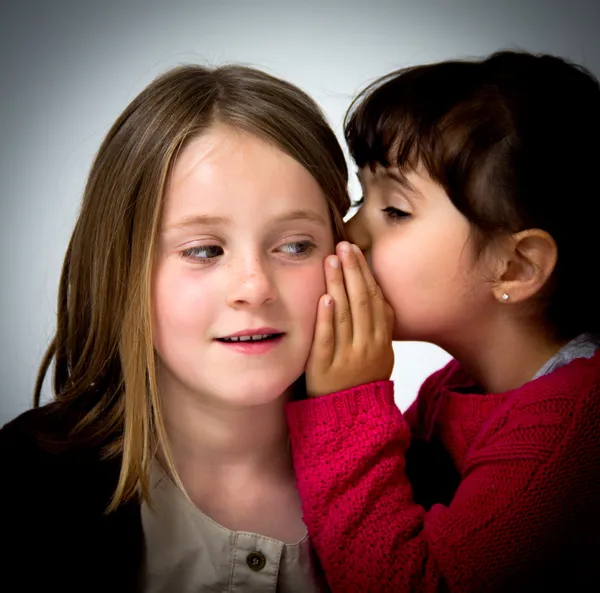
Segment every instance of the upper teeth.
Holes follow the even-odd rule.
[[[259,334],[257,335],[237,336],[222,338],[223,340],[228,341],[234,342],[243,341],[256,341],[268,338],[273,334]]]

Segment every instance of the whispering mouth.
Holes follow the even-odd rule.
[[[260,342],[271,341],[279,338],[283,336],[283,333],[277,333],[273,334],[261,334],[242,336],[236,336],[220,338],[216,338],[216,342],[217,341],[224,343],[237,343]]]

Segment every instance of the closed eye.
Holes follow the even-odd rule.
[[[401,210],[391,206],[389,206],[381,210],[391,222],[397,222],[411,217],[411,213]]]

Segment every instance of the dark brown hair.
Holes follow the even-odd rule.
[[[585,331],[600,332],[600,309],[597,303],[595,269],[600,254],[597,234],[600,194],[596,171],[600,163],[600,87],[596,78],[584,68],[554,56],[504,50],[481,60],[444,62],[408,68],[387,75],[366,88],[351,105],[345,120],[345,135],[352,156],[359,167],[381,165],[398,167],[401,171],[424,165],[431,178],[442,186],[452,202],[470,222],[480,251],[493,238],[531,228],[541,228],[552,235],[558,246],[558,262],[548,287],[544,309],[545,320],[560,337],[568,338]]]
[[[120,477],[110,510],[140,492],[146,498],[149,464],[157,446],[161,448],[170,469],[174,472],[157,394],[151,320],[150,291],[158,228],[167,181],[177,156],[185,144],[217,122],[254,135],[273,144],[305,167],[318,182],[327,200],[335,240],[343,237],[343,217],[349,208],[346,161],[337,140],[316,103],[296,86],[252,68],[229,66],[210,69],[199,66],[182,66],[160,76],[135,98],[113,125],[99,150],[86,185],[81,210],[67,250],[60,282],[56,333],[41,365],[33,402],[39,406],[41,386],[53,360],[55,402],[51,408],[58,414],[76,408],[80,422],[70,439],[102,447],[106,456],[122,458]]]

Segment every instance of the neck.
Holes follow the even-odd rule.
[[[461,343],[450,346],[447,351],[459,361],[476,381],[485,393],[500,393],[520,387],[531,380],[544,364],[551,358],[565,345],[566,341],[560,341],[553,338],[539,327],[525,326],[521,323],[511,323],[505,319],[492,328],[487,327],[476,336]]]
[[[218,482],[221,475],[225,479],[236,472],[241,475],[255,476],[259,475],[274,478],[288,476],[292,471],[284,409],[286,394],[266,404],[244,407],[236,407],[205,399],[182,388],[164,385],[159,381],[163,417],[175,466],[183,485],[193,489],[195,482]]]

